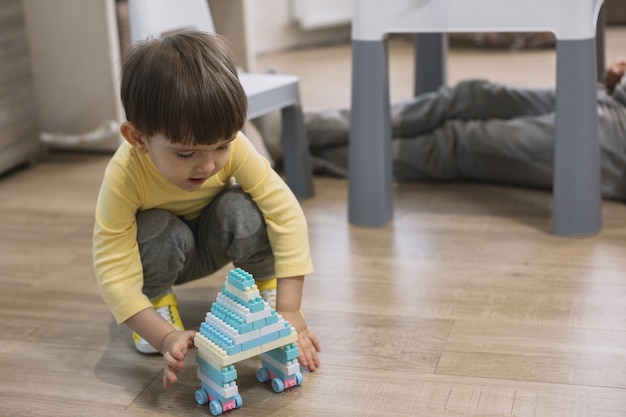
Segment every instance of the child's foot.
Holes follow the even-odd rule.
[[[272,309],[276,310],[277,278],[261,281],[256,281],[256,285],[259,290],[260,294],[264,301],[268,303]]]
[[[168,294],[160,298],[151,301],[156,311],[167,321],[177,329],[182,331],[184,328],[182,321],[179,314],[178,303],[176,298],[173,293],[168,293]],[[137,333],[133,332],[133,340],[138,351],[142,353],[149,354],[160,353]]]

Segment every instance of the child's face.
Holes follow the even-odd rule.
[[[231,142],[234,138],[223,140],[214,145],[184,145],[168,141],[164,136],[157,134],[145,141],[146,150],[155,166],[163,177],[175,185],[187,191],[196,191],[208,179],[224,167],[230,155]]]

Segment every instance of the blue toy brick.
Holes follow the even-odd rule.
[[[218,303],[213,303],[211,308],[211,312],[222,319],[227,322],[232,322],[236,324],[245,324],[245,320],[240,316],[235,313],[231,310],[224,306]]]
[[[242,351],[246,351],[261,345],[258,338],[256,338],[247,342],[242,343],[241,347],[242,349]]]
[[[236,344],[240,344],[253,339],[260,335],[260,331],[258,330],[253,331],[245,333],[240,333],[234,328],[220,319],[216,316],[211,313],[208,313],[205,318],[205,322],[214,327],[226,335]],[[265,329],[269,328],[266,325]]]
[[[261,297],[257,297],[249,301],[244,300],[236,294],[231,293],[223,284],[221,292],[225,295],[249,309],[251,313],[255,313],[261,311],[265,308],[265,303]]]
[[[234,269],[236,270],[230,270],[227,277],[228,283],[244,292],[247,287],[250,287],[255,284],[255,282],[251,274],[239,268]]]
[[[269,356],[275,360],[280,363],[285,364],[290,361],[297,358],[299,353],[296,345],[292,343],[285,346],[281,348],[274,349],[264,353]]]
[[[281,363],[286,363],[286,356],[284,353],[282,348],[277,348],[272,350],[265,352],[265,356],[266,355]]]
[[[291,332],[289,331],[286,335],[282,335],[283,330],[279,330],[281,331],[276,331],[259,337],[248,342],[243,343],[241,346],[243,351],[251,349],[258,346],[261,346],[267,343],[280,339],[280,338],[288,336]]]
[[[291,361],[298,358],[299,354],[299,351],[296,344],[294,343],[290,343],[292,344],[287,345],[282,348],[282,350],[285,356],[285,362],[287,361]]]
[[[256,330],[258,330],[262,328],[267,326],[265,318],[263,318],[263,319],[252,322],[253,328]]]
[[[278,322],[278,314],[273,310],[272,309],[270,316],[265,318],[265,324],[268,325],[274,324]]]
[[[252,332],[254,329],[253,325],[250,323],[242,325],[241,325],[235,328],[238,330],[238,333],[242,334],[250,332]]]
[[[197,375],[201,382],[203,387],[207,386],[220,397],[220,400],[224,400],[228,401],[238,394],[238,387],[234,381],[226,384],[220,384],[212,379],[208,376],[198,370]]]
[[[286,364],[282,364],[270,356],[265,353],[261,355],[262,366],[272,373],[278,376],[286,382],[292,377],[300,375],[300,382],[296,383],[300,386],[301,379],[300,366],[297,360],[292,361]],[[286,385],[290,385],[295,381],[291,381]]]
[[[232,365],[225,367],[220,370],[217,369],[211,365],[206,361],[198,354],[196,354],[196,360],[200,368],[202,373],[217,383],[223,384],[227,384],[237,379],[237,372],[233,364]]]
[[[291,325],[290,327],[289,323],[285,322],[285,326],[280,332],[280,337],[285,337],[290,335],[291,333]]]
[[[225,348],[224,349],[229,356],[239,353],[242,351],[241,345],[239,344],[240,345],[235,345],[229,346]]]
[[[273,324],[267,325],[261,329],[259,331],[260,335],[263,335],[282,330],[283,329],[286,322],[285,320],[281,318],[278,322]]]
[[[253,324],[249,323],[245,323],[245,320],[239,316],[218,303],[213,303],[211,309],[211,313],[225,322],[235,329],[240,334],[249,332],[254,330]]]
[[[249,308],[252,313],[255,313],[261,311],[265,308],[265,304],[262,298],[260,297],[259,297],[244,304],[245,306]]]
[[[228,289],[224,283],[221,288],[221,292],[228,297],[238,303],[243,304],[247,301],[242,298]]]
[[[235,344],[231,338],[220,331],[216,328],[212,326],[205,322],[200,324],[200,333],[208,339],[217,345],[225,351],[228,355],[232,355],[241,351],[240,345]]]
[[[265,318],[271,315],[272,310],[269,308],[265,308],[258,312],[253,313],[244,305],[238,301],[232,298],[228,295],[220,291],[217,296],[217,302],[221,305],[230,310],[245,320],[246,323],[248,323]]]
[[[271,364],[265,361],[262,361],[262,366],[272,372],[280,378],[284,380],[290,377],[290,375],[287,375],[279,369],[275,367]]]

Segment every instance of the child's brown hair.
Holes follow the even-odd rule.
[[[158,133],[163,135],[172,143],[211,145],[232,137],[243,128],[246,119],[247,99],[238,78],[236,68],[231,58],[225,41],[218,35],[194,31],[186,31],[148,40],[134,47],[127,56],[122,66],[121,97],[127,119],[144,135],[151,136]]]

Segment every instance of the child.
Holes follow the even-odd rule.
[[[95,269],[100,290],[118,323],[125,323],[131,328],[137,350],[146,353],[160,352],[164,358],[164,388],[175,382],[185,356],[193,345],[194,331],[184,331],[172,287],[213,273],[231,261],[253,275],[263,296],[297,330],[301,364],[313,371],[319,364],[319,344],[300,313],[304,275],[312,272],[305,218],[296,198],[283,181],[240,131],[246,119],[247,100],[223,41],[218,35],[189,31],[147,41],[134,48],[123,63],[121,96],[128,120],[119,128],[126,141],[119,148],[106,168],[97,203],[93,245]]]

